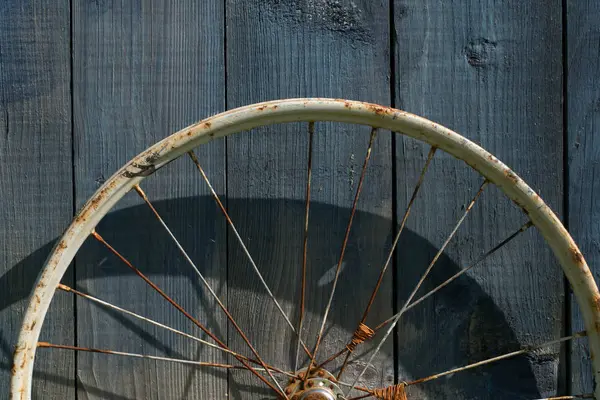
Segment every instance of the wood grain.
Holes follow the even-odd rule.
[[[272,0],[184,1],[172,4],[163,0],[42,2],[9,0],[0,3],[0,398],[8,392],[12,353],[31,286],[54,242],[69,222],[73,212],[116,170],[138,152],[183,126],[227,108],[270,99],[307,96],[352,98],[396,106],[444,124],[478,142],[513,168],[559,213],[563,211],[563,188],[567,189],[568,225],[598,279],[597,166],[600,159],[598,89],[600,7],[593,0],[558,2],[446,1],[386,1]],[[560,336],[567,327],[561,272],[540,236],[532,230],[403,318],[396,339],[396,365],[391,341],[373,369],[368,370],[366,384],[378,386],[421,376]],[[291,124],[249,132],[205,146],[197,155],[217,190],[227,201],[230,213],[271,288],[295,323],[298,312],[307,149],[307,124]],[[232,312],[267,361],[291,369],[295,352],[291,333],[264,292],[191,162],[182,158],[152,177],[142,186],[202,272],[232,306]],[[375,145],[320,359],[343,346],[354,330],[391,243],[393,213],[401,218],[429,149],[418,143],[381,131]],[[75,376],[81,399],[270,397],[270,393],[246,372],[214,372],[160,363],[47,350],[37,357],[34,397],[56,399],[75,398]],[[303,337],[312,348],[331,283],[368,139],[369,127],[316,123],[308,270],[307,318]],[[250,354],[141,200],[131,193],[97,229],[119,250],[235,349]],[[568,360],[556,349],[410,389],[409,396],[420,398],[492,399],[537,398],[565,392],[586,393],[593,387],[585,340],[573,344]],[[482,181],[466,165],[438,152],[402,238],[396,260],[396,309],[400,306]],[[187,341],[60,293],[52,302],[41,340],[203,360],[233,361]],[[191,333],[201,334],[96,243],[88,242],[63,282]],[[494,187],[488,188],[432,272],[421,294],[517,229],[527,218]],[[392,285],[390,273],[367,323],[372,327],[391,314]],[[571,298],[571,330],[582,329],[578,307]],[[566,115],[561,102],[563,77],[566,81]],[[563,66],[562,34],[567,58]],[[362,365],[355,364],[346,380]]]
[[[223,6],[220,1],[186,2],[150,1],[74,1],[73,6],[73,35],[76,199],[78,207],[115,171],[137,153],[176,130],[224,109]],[[224,319],[214,312],[215,304],[158,222],[135,193],[130,193],[98,227],[98,232],[194,316],[205,323],[221,338],[226,338]],[[143,183],[142,187],[199,268],[217,288],[219,295],[226,297],[225,272],[225,224],[213,221],[213,205],[207,201],[208,190],[189,159],[181,158]],[[100,398],[222,398],[227,390],[226,372],[212,373],[177,364],[114,358],[102,355],[78,354],[79,399]],[[186,339],[110,312],[79,299],[77,303],[78,345],[208,361],[223,361],[223,356]],[[102,247],[89,239],[77,259],[77,285],[79,289],[189,333],[200,335],[199,331]],[[213,184],[220,193],[224,190],[225,153],[223,142],[205,146],[197,154],[212,173]]]
[[[60,2],[49,4],[42,1],[3,1],[0,5],[0,265],[0,398],[8,398],[12,356],[30,291],[54,240],[64,230],[71,218],[73,210],[72,193],[71,119],[69,32],[70,20],[68,3]],[[35,398],[62,399],[74,396],[74,354],[55,352],[40,352],[35,363],[36,370],[32,393]],[[59,297],[54,300],[47,316],[50,322],[44,325],[41,335],[42,340],[73,344],[73,300],[67,297]],[[73,274],[68,271],[67,282]]]
[[[560,1],[519,3],[466,1],[461,3],[432,0],[423,2],[394,1],[396,85],[396,105],[445,125],[480,143],[519,173],[558,213],[562,211],[562,192],[561,19]],[[406,315],[398,334],[399,380],[417,378],[561,336],[563,325],[563,274],[538,233],[528,232],[485,263]],[[400,245],[397,268],[399,307],[460,216],[481,183],[481,179],[468,166],[443,154],[437,154],[407,227],[411,232]],[[492,399],[537,398],[553,395],[559,389],[559,352],[557,348],[532,356],[411,388],[408,394],[422,398]],[[485,192],[435,267],[422,293],[469,263],[518,228],[527,218],[492,186]],[[402,215],[424,162],[428,148],[408,139],[397,141],[398,215]]]
[[[349,98],[389,104],[388,6],[384,1],[307,1],[244,1],[232,0],[227,2],[227,36],[228,106],[233,107],[270,99],[312,96]],[[298,316],[308,138],[308,124],[291,124],[260,129],[228,139],[228,194],[231,199],[248,199],[242,208],[237,201],[230,208],[231,214],[266,280],[294,323]],[[312,184],[312,208],[309,230],[308,259],[307,315],[303,335],[309,347],[313,347],[331,287],[330,275],[337,262],[369,138],[370,128],[335,124],[317,123],[315,127]],[[347,343],[365,307],[383,261],[391,227],[392,200],[391,187],[391,147],[389,132],[381,132],[376,141],[349,246],[327,329],[327,337],[317,357],[321,360]],[[285,368],[293,368],[295,349],[292,333],[250,269],[238,245],[230,234],[229,245],[229,299],[242,327],[253,328],[251,338],[265,359]],[[377,365],[382,368],[369,370],[368,384],[379,385],[393,380],[393,347],[387,346]],[[230,390],[234,398],[249,398],[258,381],[232,372]],[[369,323],[379,320],[390,313],[391,281],[386,281]],[[230,343],[240,350],[245,347],[230,328]],[[354,365],[346,376],[348,381],[358,368]]]
[[[568,137],[567,144],[569,185],[568,186],[568,227],[570,232],[582,251],[597,281],[600,275],[599,263],[600,259],[600,209],[599,205],[600,183],[597,178],[600,173],[600,141],[598,137],[600,126],[600,94],[597,79],[600,68],[600,28],[598,24],[600,17],[600,3],[593,1],[568,1],[566,10],[567,24],[567,129]],[[589,352],[585,340],[572,344],[572,370],[571,377],[573,393],[592,393],[593,384]],[[572,306],[572,331],[583,329],[579,308],[573,297]]]

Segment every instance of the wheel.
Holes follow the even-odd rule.
[[[555,214],[527,184],[493,155],[453,131],[420,117],[401,111],[377,105],[353,101],[328,99],[288,99],[257,104],[235,109],[203,120],[168,137],[137,156],[118,171],[90,198],[56,245],[41,272],[31,295],[14,355],[11,400],[30,399],[35,354],[38,348],[84,351],[186,363],[206,367],[244,370],[254,375],[279,398],[308,399],[326,399],[374,397],[384,399],[407,399],[406,388],[506,359],[587,335],[591,354],[600,355],[600,334],[599,292],[582,254]],[[361,387],[360,379],[404,314],[448,285],[530,227],[535,227],[551,248],[571,285],[584,319],[586,330],[531,347],[495,356],[418,379],[378,388]],[[271,291],[252,255],[193,151],[196,147],[229,135],[268,125],[305,122],[309,140],[307,169],[300,314],[298,321],[292,321]],[[296,361],[305,353],[308,361],[291,371],[282,370],[262,359],[232,315],[171,230],[140,185],[142,181],[181,156],[189,157],[208,186],[233,235],[247,257],[252,271],[259,280],[295,337]],[[348,343],[331,355],[322,354],[321,345],[343,263],[346,248],[375,138],[379,130],[387,130],[413,138],[429,145],[430,150],[387,255],[374,284],[374,289],[354,333]],[[314,345],[309,347],[309,338],[302,335],[306,286],[306,261],[311,192],[312,138],[322,121],[370,126],[370,136],[338,262],[332,270],[332,283]],[[366,318],[395,253],[397,245],[435,153],[444,152],[466,163],[482,176],[481,186],[476,190],[450,234],[422,273],[397,313],[375,327],[366,326]],[[202,323],[182,307],[95,230],[96,226],[124,195],[133,190],[140,196],[174,242],[202,285],[211,295],[251,350],[251,356],[246,356],[231,349]],[[225,365],[205,362],[40,342],[39,337],[51,301],[57,290],[65,291],[217,349],[232,356],[235,363]],[[88,237],[100,243],[173,306],[174,310],[181,313],[208,336],[206,341],[60,283],[64,273],[84,242]],[[462,269],[421,296],[416,296],[438,260],[484,190],[493,184],[525,212],[528,220],[467,268]],[[342,378],[348,362],[359,357],[352,352],[364,342],[375,340],[377,344],[360,374],[347,383]],[[600,359],[592,356],[593,374],[596,381],[600,375]],[[344,360],[336,374],[326,368],[333,359]],[[594,393],[560,398],[600,398],[600,388],[596,388]],[[281,382],[281,376],[290,380]]]

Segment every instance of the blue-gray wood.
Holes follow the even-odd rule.
[[[598,279],[597,178],[600,144],[594,136],[599,125],[600,7],[594,0],[534,2],[331,0],[87,1],[0,1],[0,400],[8,397],[11,357],[29,292],[46,256],[73,214],[108,177],[134,155],[174,131],[215,112],[263,100],[307,96],[351,98],[395,106],[437,121],[480,143],[520,174],[560,214],[564,208],[563,188],[567,188],[567,224]],[[565,301],[561,270],[534,228],[402,318],[397,333],[365,375],[365,384],[375,387],[419,377],[562,336],[565,331],[582,329],[578,307]],[[254,131],[206,145],[196,152],[214,187],[224,199],[244,242],[290,319],[297,323],[309,124],[288,124]],[[193,164],[185,156],[150,178],[142,187],[162,216],[267,362],[287,369],[294,367],[294,336],[266,294]],[[345,346],[363,311],[397,228],[429,151],[427,146],[379,131],[373,150],[319,359]],[[47,350],[37,356],[33,398],[62,399],[81,398],[270,398],[271,392],[248,372],[206,371],[174,364]],[[316,339],[368,143],[369,128],[317,122],[315,128],[308,258],[307,308],[303,336],[311,349]],[[393,271],[389,271],[367,323],[373,327],[399,308],[481,184],[481,178],[465,164],[437,152],[401,240]],[[251,354],[153,215],[133,192],[98,226],[98,232],[178,302],[238,352]],[[585,340],[408,389],[410,398],[531,399],[566,393],[587,393],[593,388]],[[61,292],[53,300],[41,338],[52,342],[218,362],[235,360],[164,331]],[[187,332],[205,337],[96,241],[89,240],[62,282]],[[527,218],[494,187],[489,185],[434,268],[417,298],[516,230]],[[343,378],[348,382],[365,364],[353,363]],[[566,110],[563,102],[563,78],[566,82]]]
[[[290,1],[252,1],[230,0],[227,4],[227,70],[228,108],[270,99],[311,96],[347,98],[389,104],[389,15],[387,1],[298,2]],[[307,171],[308,124],[290,124],[267,128],[228,139],[228,194],[230,198],[251,199],[244,207],[230,206],[231,214],[265,278],[293,322],[297,324],[301,277],[305,187]],[[307,312],[302,336],[312,350],[322,319],[322,314],[331,290],[333,277],[369,140],[370,128],[335,124],[315,123],[311,201],[315,204],[309,218]],[[326,338],[318,354],[319,361],[340,349],[348,342],[365,307],[385,257],[391,229],[392,203],[390,132],[380,132],[377,137],[358,206],[360,215],[355,220],[326,331]],[[289,349],[294,335],[257,280],[234,237],[229,234],[229,301],[243,328],[254,328],[250,338],[267,361],[286,368],[294,367],[295,348]],[[391,341],[376,362],[383,370],[368,369],[367,381],[372,387],[393,383],[393,352]],[[391,280],[387,280],[367,323],[376,324],[391,314]],[[235,398],[250,398],[249,388],[257,387],[258,381],[241,372],[231,372],[230,393]],[[240,349],[244,347],[236,332],[229,329],[230,343]],[[344,376],[347,381],[358,372],[353,365]],[[306,357],[301,357],[301,366],[306,366]],[[278,332],[276,338],[267,332]]]
[[[555,211],[562,212],[562,92],[561,1],[541,2],[429,1],[394,1],[395,49],[395,94],[397,107],[424,116],[458,131],[498,156],[533,186]],[[562,273],[538,233],[528,232],[470,272],[407,314],[401,322],[398,337],[398,380],[410,380],[561,336],[563,328],[563,298]],[[399,308],[483,181],[467,165],[437,153],[407,227],[415,233],[400,244],[397,267]],[[559,390],[559,348],[551,348],[538,354],[409,388],[409,394],[421,398],[491,399],[538,398],[553,395]],[[493,187],[488,187],[434,268],[421,293],[425,293],[519,228],[527,217]],[[397,214],[402,216],[429,149],[406,139],[397,141]]]
[[[78,208],[121,165],[151,144],[205,116],[224,110],[223,5],[221,1],[137,1],[73,1],[73,57],[75,136],[75,187]],[[204,322],[222,338],[226,338],[224,319],[213,312],[215,304],[158,222],[133,191],[98,227],[98,232],[137,267],[195,317]],[[213,205],[201,199],[209,192],[189,159],[182,158],[144,183],[142,187],[200,270],[220,283],[218,294],[226,297],[225,272],[225,224],[213,221]],[[183,365],[80,353],[78,359],[79,398],[105,398],[122,399],[145,398],[224,398],[226,391],[226,374],[221,372],[203,377],[204,372]],[[92,239],[88,239],[76,261],[77,288],[191,334],[200,335],[201,331],[152,290],[113,255]],[[183,358],[223,361],[223,356],[192,341],[91,304],[79,298],[77,304],[77,345]],[[223,143],[214,143],[197,152],[210,173],[215,187],[222,192],[224,188],[225,155]]]
[[[567,59],[567,127],[568,137],[567,146],[569,183],[568,188],[568,201],[569,209],[568,228],[582,251],[597,281],[600,274],[600,179],[600,99],[600,87],[598,83],[598,77],[600,73],[600,3],[592,0],[588,1],[567,1]],[[591,365],[589,361],[589,353],[584,341],[573,344],[572,351],[572,368],[571,379],[574,393],[592,393]],[[572,307],[573,312],[572,331],[583,329],[578,306],[573,298]]]
[[[0,399],[7,399],[13,352],[28,297],[40,268],[51,246],[71,219],[73,211],[72,192],[70,63],[69,36],[70,16],[68,2],[27,1],[0,1],[0,284]],[[74,355],[62,352],[40,352],[36,360],[33,394],[36,398],[55,399],[74,398]],[[71,298],[58,296],[54,301],[48,316],[50,323],[44,326],[41,335],[42,340],[73,344],[73,302]],[[65,279],[70,280],[71,271]]]

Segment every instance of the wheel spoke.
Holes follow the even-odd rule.
[[[188,154],[196,166],[210,190],[213,197],[226,219],[228,224],[232,230],[255,272],[269,296],[274,303],[292,331],[297,337],[309,358],[311,354],[307,347],[301,339],[299,334],[279,303],[276,299],[263,277],[236,228],[228,213],[201,166],[198,159],[192,150]]]
[[[413,301],[409,304],[404,312],[406,312],[421,303],[425,300],[462,275],[479,265],[489,257],[510,242],[520,234],[530,228],[534,224],[529,220],[516,231],[489,250],[480,256],[477,260],[467,267],[461,270],[433,289],[431,290],[421,297]],[[345,347],[330,357],[319,365],[318,368],[322,368],[327,364],[343,354],[349,353],[348,347]],[[375,333],[377,332],[395,319],[398,315],[397,313],[378,325],[373,329]]]
[[[511,241],[521,233],[533,226],[533,222],[529,221],[516,231],[493,248],[482,255],[474,262],[466,268],[462,269],[442,283],[418,299],[410,303],[403,312],[408,311],[422,302],[462,275],[479,265],[486,259]],[[398,313],[380,324],[374,329],[376,332],[395,319],[399,313]]]
[[[371,131],[368,147],[363,164],[360,177],[355,195],[351,212],[346,229],[345,234],[340,253],[339,260],[337,264],[331,292],[325,309],[323,319],[321,324],[312,356],[308,369],[309,371],[315,363],[316,357],[322,338],[324,330],[335,293],[337,284],[351,229],[356,210],[366,174],[367,167],[369,162],[375,137],[377,132],[377,128],[372,128]]]
[[[254,364],[259,364],[257,360],[250,359],[229,349],[219,346],[197,337],[171,327],[123,308],[115,305],[83,292],[77,290],[63,284],[59,284],[57,288],[65,292],[72,293],[83,298],[122,313],[172,332],[176,334],[187,338],[223,352],[230,354],[235,357],[244,359],[244,360]],[[287,374],[286,372],[269,365],[269,369],[274,370],[280,373]],[[294,374],[288,374],[292,376]]]
[[[314,122],[309,122],[308,132],[309,136],[308,141],[307,179],[306,184],[304,229],[303,238],[302,268],[300,301],[299,310],[299,316],[297,332],[297,341],[294,371],[297,371],[299,362],[300,348],[301,347],[300,340],[302,332],[304,318],[305,306],[306,277],[307,273],[307,258],[308,238],[309,218],[311,191],[312,163],[314,127]]]
[[[182,359],[165,357],[118,351],[103,349],[79,347],[75,346],[54,344],[46,342],[38,342],[37,346],[40,348],[50,348],[76,351],[97,353],[109,355],[123,356],[136,358],[156,360],[163,361],[200,366],[213,367],[227,369],[235,369],[248,370],[246,367],[220,363],[206,362]],[[257,371],[265,371],[261,367],[254,370]]]
[[[535,400],[562,400],[583,399],[591,399],[595,398],[593,393],[589,393],[587,394],[572,395],[553,397],[538,399]]]
[[[405,302],[403,306],[392,322],[385,334],[379,343],[361,372],[355,379],[353,383],[353,387],[357,383],[364,374],[371,363],[380,350],[384,343],[395,327],[399,319],[406,310],[437,261],[473,207],[474,207],[475,203],[489,182],[486,178],[477,192],[465,210],[465,211],[445,241],[434,257]],[[352,391],[352,387],[347,393],[347,395]]]
[[[209,292],[226,315],[228,319],[253,353],[277,387],[281,395],[283,395],[286,399],[288,398],[283,391],[283,389],[279,383],[271,373],[267,366],[255,348],[250,342],[248,338],[236,322],[231,314],[209,283],[192,260],[188,254],[167,225],[139,185],[136,185],[134,188],[139,195],[149,207],[157,219],[174,242],[188,263],[193,269]]]
[[[563,400],[586,399],[593,399],[594,397],[593,393],[587,393],[589,394],[572,395],[553,397],[544,398],[540,399],[535,400]],[[358,400],[367,398],[371,397],[378,398],[385,400],[396,400],[396,398],[392,397],[387,398],[383,397],[378,397],[375,393],[371,392],[369,393],[347,399],[348,400]],[[397,399],[401,400],[405,400],[407,398],[405,393],[404,398],[400,397]]]
[[[572,335],[549,341],[539,345],[526,347],[520,350],[508,353],[470,364],[408,382],[403,382],[397,385],[393,385],[383,388],[371,390],[369,394],[356,397],[348,398],[348,400],[356,400],[366,398],[371,396],[383,400],[406,399],[406,395],[404,391],[405,387],[427,382],[460,372],[490,364],[503,360],[509,359],[521,355],[533,352],[540,349],[562,343],[573,339],[587,336],[585,330]],[[585,394],[583,395],[577,395],[554,397],[537,400],[561,400],[585,398],[593,398],[593,395]]]
[[[230,349],[201,323],[192,316],[145,275],[128,260],[122,255],[101,236],[94,230],[91,234],[94,238],[104,245],[108,250],[116,256],[128,267],[173,306],[187,318],[222,347],[226,349]],[[247,368],[254,373],[257,377],[278,394],[280,394],[280,390],[274,386],[247,363],[244,359],[238,358],[239,361]]]
[[[426,173],[435,154],[437,148],[431,146],[427,159],[416,184],[402,219],[400,227],[396,235],[392,246],[389,252],[386,260],[381,270],[377,281],[368,303],[351,341],[346,346],[347,351],[338,352],[340,355],[346,352],[347,354],[338,374],[337,379],[340,379],[349,360],[350,356],[356,345],[363,342],[357,334],[361,332],[360,326],[366,322],[367,317],[376,297],[384,276],[391,261],[402,233],[405,226],[413,204],[422,185]],[[330,361],[336,358],[334,356]]]
[[[585,330],[572,335],[549,341],[539,345],[526,347],[520,350],[493,357],[488,359],[449,370],[422,378],[406,383],[406,386],[418,384],[434,380],[448,375],[482,366],[521,355],[533,352],[540,349],[562,343],[573,339],[587,336]]]

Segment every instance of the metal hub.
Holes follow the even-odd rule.
[[[293,400],[334,400],[343,399],[343,393],[337,384],[337,380],[332,374],[325,370],[321,369],[312,369],[305,382],[306,369],[298,371],[297,378],[292,378],[285,390],[286,394]]]
[[[336,400],[332,393],[327,389],[321,388],[317,388],[315,389],[309,390],[300,397],[300,400]]]

